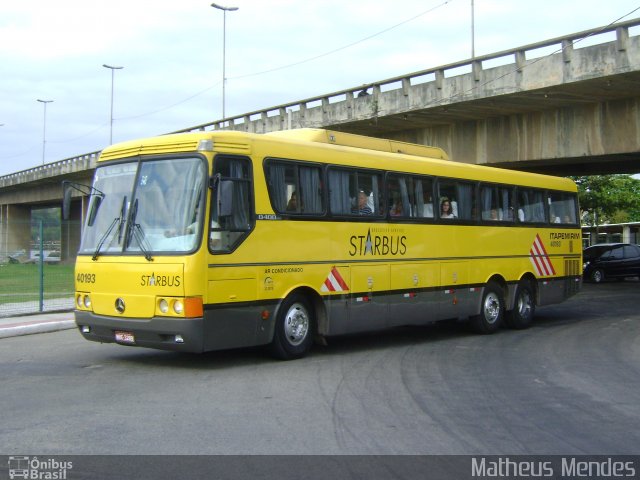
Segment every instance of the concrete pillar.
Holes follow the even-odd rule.
[[[80,244],[82,228],[84,217],[86,211],[85,202],[88,197],[84,197],[74,198],[71,204],[69,219],[61,223],[61,262],[72,262],[75,260]]]
[[[25,259],[30,257],[31,243],[31,210],[30,206],[16,205],[4,205],[3,226],[3,240],[2,250],[7,252],[7,255],[11,255],[19,251],[24,251]]]
[[[8,229],[7,219],[8,205],[0,205],[0,263],[7,261],[8,251]]]

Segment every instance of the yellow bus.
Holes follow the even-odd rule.
[[[75,319],[81,334],[88,340],[187,352],[198,352],[266,344],[277,358],[289,359],[304,356],[316,340],[323,342],[326,337],[455,319],[468,319],[477,332],[491,333],[503,326],[523,329],[531,324],[536,307],[560,302],[578,292],[581,286],[581,235],[576,185],[567,179],[453,162],[438,148],[317,129],[303,129],[263,134],[221,131],[169,135],[110,146],[101,153],[88,200],[75,273]]]

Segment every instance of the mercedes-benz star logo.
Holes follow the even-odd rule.
[[[115,304],[115,308],[117,312],[121,314],[124,313],[125,309],[125,303],[123,299],[119,297],[119,298],[116,299]]]

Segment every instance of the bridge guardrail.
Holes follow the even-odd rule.
[[[52,176],[65,174],[74,171],[84,170],[95,167],[100,151],[96,151],[68,158],[54,162],[27,169],[0,177],[0,188],[6,187],[31,180],[31,177],[38,175]]]

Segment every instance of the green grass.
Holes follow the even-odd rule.
[[[0,264],[0,304],[38,300],[39,297],[40,285],[39,265],[35,264]],[[74,292],[74,264],[57,264],[49,265],[45,264],[43,268],[44,284],[44,298],[72,297]]]

